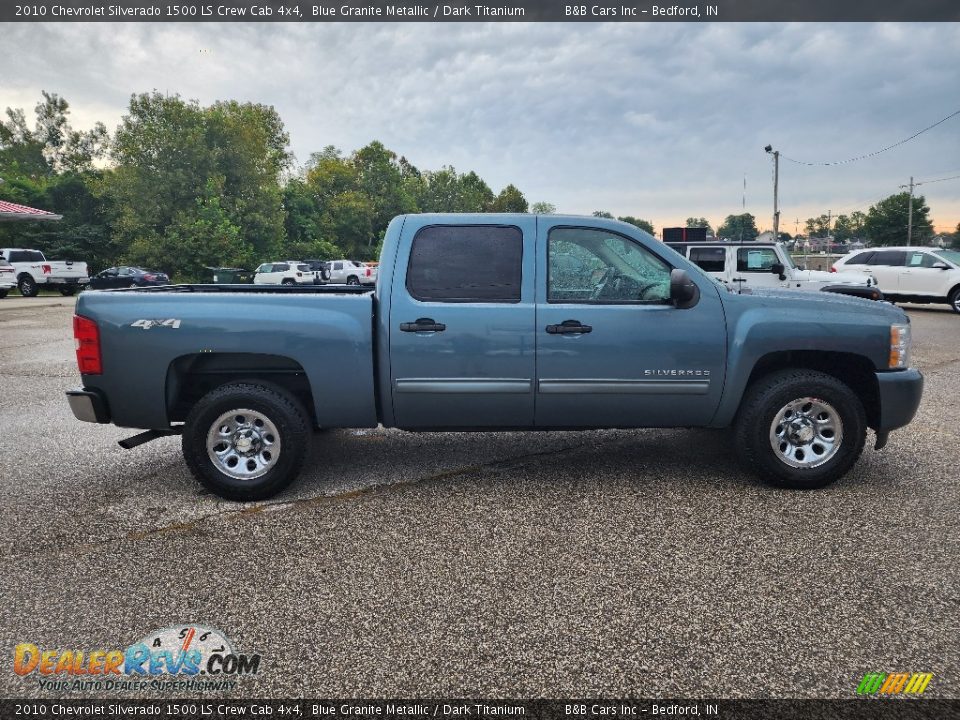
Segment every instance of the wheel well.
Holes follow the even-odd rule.
[[[957,284],[949,290],[947,294],[947,298],[949,298],[956,292],[960,291],[960,284]]]
[[[34,281],[34,280],[33,276],[28,272],[24,271],[17,276],[17,280],[19,283],[22,279],[26,278],[32,280],[30,281]]]
[[[819,371],[834,377],[850,387],[863,403],[869,428],[878,427],[880,418],[879,389],[873,364],[866,357],[852,353],[812,351],[799,350],[774,352],[761,357],[754,367],[747,384],[747,388],[761,378],[780,370],[802,368]]]
[[[167,413],[169,422],[183,422],[195,403],[207,393],[219,386],[235,382],[258,382],[284,389],[305,407],[311,424],[315,424],[316,415],[310,382],[302,366],[290,358],[270,354],[248,353],[202,353],[182,356],[174,360],[168,368],[166,388]]]

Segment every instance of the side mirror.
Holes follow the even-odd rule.
[[[696,305],[700,297],[699,287],[693,281],[685,270],[681,269],[672,269],[670,276],[670,299],[678,309],[687,309]]]
[[[946,263],[942,262],[935,262],[931,267],[935,269],[946,270],[950,269],[949,268],[949,267]]]

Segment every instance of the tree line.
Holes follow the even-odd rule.
[[[389,220],[396,215],[413,212],[555,212],[557,207],[547,202],[530,203],[513,183],[496,193],[475,171],[460,172],[451,166],[423,171],[376,140],[347,155],[332,145],[312,154],[302,166],[296,165],[282,120],[272,106],[223,100],[208,106],[154,91],[133,95],[118,127],[111,134],[102,122],[87,131],[74,130],[69,121],[69,103],[57,94],[43,92],[32,128],[23,109],[9,109],[0,126],[0,197],[64,215],[59,223],[0,223],[0,245],[36,247],[54,257],[86,260],[94,270],[123,263],[164,270],[182,280],[203,278],[206,265],[251,267],[270,259],[376,258]],[[839,239],[865,236],[876,244],[898,244],[905,239],[907,193],[880,200],[869,212],[837,216],[831,232]],[[717,230],[719,236],[752,241],[758,234],[753,214],[729,215]],[[915,238],[933,231],[923,196],[914,197]],[[648,220],[628,215],[617,218],[654,234],[655,228]],[[807,220],[807,231],[816,237],[824,229],[828,217]],[[705,218],[690,217],[686,226],[712,228]],[[595,211],[595,217],[614,217],[607,211]]]
[[[124,263],[165,270],[181,279],[202,278],[205,266],[253,266],[265,260],[284,258],[376,258],[387,224],[394,215],[412,212],[527,212],[531,209],[523,193],[511,183],[497,193],[475,172],[459,172],[449,165],[437,170],[422,170],[376,141],[348,155],[331,146],[312,154],[304,165],[296,168],[283,123],[273,106],[224,100],[208,106],[155,92],[133,95],[118,128],[111,134],[101,122],[86,132],[71,128],[68,103],[58,95],[44,92],[32,128],[23,109],[9,109],[0,129],[0,194],[7,200],[63,214],[60,223],[6,223],[0,226],[0,244],[36,247],[55,257],[86,259],[94,269]],[[533,211],[553,208],[548,203],[538,203]]]

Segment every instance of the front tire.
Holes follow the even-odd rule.
[[[2,289],[4,290],[0,290],[0,299],[2,299],[6,297],[8,293],[8,290],[6,289]]]
[[[23,297],[36,297],[39,292],[39,285],[28,275],[22,275],[18,282],[18,289]]]
[[[948,301],[952,310],[956,313],[960,313],[960,285],[951,292],[949,296]]]
[[[216,388],[203,397],[193,408],[187,417],[182,436],[183,455],[193,475],[205,488],[225,499],[240,501],[264,500],[275,495],[292,483],[299,473],[306,455],[311,428],[302,406],[289,395],[275,387],[248,383],[233,383]]]
[[[836,378],[823,372],[797,369],[777,372],[762,378],[749,387],[743,398],[734,426],[734,444],[743,466],[771,485],[794,489],[815,489],[829,485],[845,475],[861,455],[866,437],[866,417],[862,403],[849,387]]]

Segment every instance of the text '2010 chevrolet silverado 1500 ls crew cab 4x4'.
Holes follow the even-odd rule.
[[[919,406],[923,378],[910,364],[910,319],[896,306],[838,295],[767,289],[744,295],[730,292],[686,259],[638,228],[614,220],[556,215],[476,215],[407,215],[393,219],[386,233],[376,288],[188,285],[84,293],[78,300],[74,329],[83,388],[67,392],[73,413],[82,420],[147,430],[121,444],[128,448],[164,434],[181,434],[184,459],[199,482],[222,497],[240,500],[267,499],[288,485],[301,470],[312,428],[369,428],[381,425],[415,431],[530,430],[665,427],[732,427],[733,442],[744,465],[772,484],[795,488],[819,488],[843,476],[860,457],[869,427],[882,448],[889,432],[910,422]]]

